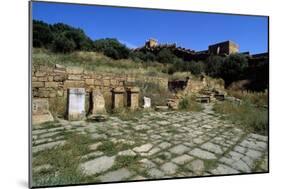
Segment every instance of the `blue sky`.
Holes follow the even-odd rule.
[[[33,19],[40,20],[52,24],[60,22],[83,29],[88,36],[93,40],[103,38],[116,38],[121,42],[132,48],[143,46],[144,42],[149,38],[154,38],[158,39],[159,43],[175,43],[179,46],[192,49],[198,51],[207,49],[208,45],[227,40],[231,40],[237,43],[240,47],[240,52],[249,51],[253,54],[257,53],[266,52],[268,47],[268,36],[267,17],[230,15],[222,14],[217,14],[189,12],[169,11],[129,8],[123,8],[96,6],[68,4],[32,2],[32,11]]]

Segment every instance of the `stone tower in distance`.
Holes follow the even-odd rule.
[[[145,47],[152,48],[158,46],[158,41],[156,39],[150,38],[150,39],[146,41],[145,46]]]
[[[231,41],[227,40],[229,41],[226,41],[214,44],[209,46],[208,49],[208,50],[210,54],[221,55],[227,55],[234,54],[239,52],[239,46],[235,43]]]

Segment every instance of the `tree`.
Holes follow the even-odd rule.
[[[93,50],[98,52],[102,52],[106,55],[114,59],[124,59],[129,57],[130,50],[124,45],[120,43],[117,39],[111,38],[106,38],[104,39],[100,39],[93,42]]]
[[[54,37],[50,28],[49,25],[41,21],[35,21],[37,20],[33,21],[33,46],[36,47],[43,47],[47,48],[52,42],[54,38]]]
[[[175,57],[175,55],[168,49],[163,49],[158,52],[160,53],[158,53],[156,58],[157,60],[158,61],[162,63],[173,63],[173,61]]]
[[[62,34],[62,35],[57,36],[53,42],[52,46],[52,50],[55,52],[65,53],[69,53],[74,51],[76,47],[75,43],[72,39],[68,39],[66,36]]]
[[[243,78],[245,70],[247,69],[248,65],[248,61],[246,57],[244,55],[234,54],[235,55],[231,55],[226,58],[225,59],[222,67],[221,68],[221,77],[225,80],[226,84],[227,85],[231,83],[233,81],[240,80]]]
[[[205,70],[206,74],[212,77],[221,77],[221,70],[223,65],[223,61],[224,61],[222,57],[218,56],[210,56],[206,61]]]

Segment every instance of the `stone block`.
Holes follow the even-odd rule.
[[[67,67],[66,70],[67,73],[72,74],[83,74],[84,69],[80,67]]]
[[[139,106],[139,90],[140,92],[139,88],[135,87],[131,87],[126,89],[128,97],[127,100],[127,104],[130,108],[130,109],[134,110],[138,108]]]
[[[64,82],[64,88],[67,88],[65,89],[70,88],[80,88],[85,86],[85,82],[81,80],[82,81],[70,81],[68,80]]]
[[[37,77],[46,76],[46,72],[38,71],[36,72],[35,73],[36,78]]]
[[[72,88],[68,89],[68,119],[73,121],[74,120],[80,120],[84,119],[85,115],[85,89],[83,88]]]
[[[100,86],[101,84],[101,80],[99,79],[94,81],[94,85]]]
[[[105,102],[104,98],[102,94],[99,90],[93,90],[92,93],[92,114],[95,115],[100,114],[104,114],[106,113],[105,106]]]
[[[122,87],[117,87],[113,89],[112,92],[112,100],[113,104],[112,105],[113,109],[116,109],[124,107],[124,95],[125,89]]]
[[[94,85],[94,79],[86,79],[85,82],[87,85]]]
[[[143,101],[144,103],[143,108],[150,108],[151,106],[151,98],[145,97],[143,97]]]
[[[44,82],[32,82],[32,87],[44,87]]]
[[[48,99],[34,99],[36,98],[32,99],[32,124],[37,125],[35,124],[40,124],[45,122],[54,121],[53,117],[49,111],[49,106]]]
[[[42,76],[44,77],[37,77],[37,80],[40,81],[48,81],[48,77],[46,76]]]
[[[62,82],[66,80],[66,76],[64,75],[57,75],[53,77],[53,81]]]
[[[68,79],[71,80],[81,80],[82,79],[82,75],[68,75]]]
[[[56,82],[45,82],[45,87],[55,88],[58,87],[58,83]]]
[[[103,81],[103,86],[110,86],[110,80],[106,79],[104,80]]]

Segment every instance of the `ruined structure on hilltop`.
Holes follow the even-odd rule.
[[[208,52],[211,54],[220,55],[224,55],[224,54],[228,55],[238,53],[239,51],[239,46],[233,42],[231,41],[225,41],[223,42],[217,43],[209,46],[208,48]]]
[[[209,45],[207,50],[200,51],[196,51],[191,49],[181,47],[176,45],[175,43],[171,44],[159,44],[157,40],[157,39],[150,38],[150,39],[146,41],[144,46],[139,48],[135,49],[135,51],[148,52],[152,52],[150,53],[156,54],[162,50],[163,49],[167,49],[169,50],[178,57],[181,58],[186,61],[192,61],[190,60],[198,61],[202,61],[206,60],[209,56],[214,55],[222,56],[226,56],[237,53],[246,55],[249,59],[253,59],[268,58],[268,53],[264,53],[256,55],[252,55],[251,56],[249,52],[239,52],[239,45],[234,42],[229,40],[210,45]]]

